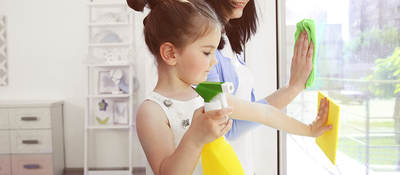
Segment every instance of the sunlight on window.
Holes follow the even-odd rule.
[[[314,139],[289,135],[287,141],[288,162],[287,167],[289,175],[306,173],[311,174],[400,174],[400,0],[394,0],[377,1],[373,0],[338,0],[334,1],[322,0],[286,0],[285,9],[285,26],[283,30],[286,38],[286,58],[290,63],[293,53],[295,27],[296,23],[305,18],[313,18],[317,25],[317,79],[314,86],[300,94],[287,109],[287,113],[305,122],[312,122],[317,112],[317,90],[322,91],[336,101],[341,107],[339,139],[339,151],[337,155],[337,165],[333,166],[324,156],[315,143]],[[290,64],[286,64],[284,70],[289,70]],[[290,75],[287,71],[286,75]],[[285,77],[287,81],[289,77]]]

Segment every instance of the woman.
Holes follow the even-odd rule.
[[[254,88],[253,77],[247,67],[243,53],[245,45],[252,35],[256,33],[257,25],[257,15],[254,0],[204,0],[213,7],[220,20],[225,22],[225,27],[226,35],[222,37],[220,44],[216,53],[218,64],[213,67],[208,76],[208,81],[225,82],[232,82],[235,86],[234,95],[240,98],[259,103],[267,103],[279,109],[285,108],[304,88],[309,75],[312,69],[312,51],[313,46],[308,44],[307,34],[304,31],[296,44],[293,59],[292,57],[291,73],[289,85],[281,88],[270,95],[257,101],[254,92]],[[249,159],[251,138],[248,132],[260,125],[254,122],[239,120],[233,120],[233,124],[231,129],[225,136],[230,141],[242,164],[247,175],[254,174],[254,171],[251,165],[253,164]]]

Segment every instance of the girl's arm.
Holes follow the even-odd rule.
[[[175,169],[178,175],[179,172],[189,174],[193,171],[199,157],[202,148],[184,137],[179,145],[175,150],[174,141],[174,136],[170,127],[169,126],[167,118],[163,110],[156,104],[149,101],[145,101],[138,110],[136,122],[137,126],[138,137],[146,155],[148,161],[155,175],[168,174],[174,174],[171,170]],[[181,166],[177,165],[181,164]]]
[[[158,105],[150,101],[145,101],[140,107],[138,111],[136,120],[138,136],[145,153],[148,161],[155,175],[183,175],[192,174],[193,171],[197,164],[203,145],[223,135],[230,129],[232,122],[226,122],[225,116],[230,114],[231,109],[212,111],[205,113],[201,108],[195,111],[191,126],[185,134],[177,147],[174,146],[174,135],[169,125],[166,115]]]
[[[208,81],[217,82],[228,81],[233,83],[238,81],[235,81],[235,76],[237,79],[236,73],[233,66],[230,62],[230,58],[226,58],[218,51],[214,54],[216,54],[216,58],[218,62],[217,64],[213,66],[208,75],[207,80]],[[244,120],[239,120],[233,119],[233,121],[231,129],[226,133],[225,137],[229,140],[234,140],[247,133],[258,126],[261,126],[261,124],[255,122]],[[263,99],[258,102],[262,103],[267,103],[265,99]]]
[[[258,127],[258,126],[262,126],[261,124],[256,122],[244,120],[241,120],[233,119],[232,128],[225,134],[226,139],[231,140],[235,140],[240,137],[240,136],[245,134]],[[268,102],[264,99],[261,100],[255,102],[257,103],[266,104],[268,104]]]
[[[326,99],[321,100],[320,107],[317,118],[311,125],[307,125],[299,121],[288,116],[278,109],[270,105],[255,103],[251,103],[247,101],[239,99],[231,95],[227,95],[228,104],[233,107],[233,113],[229,116],[236,119],[253,121],[281,130],[294,134],[299,135],[315,137],[319,136],[331,128],[331,126],[327,126],[326,123],[328,116],[328,109],[329,105]]]

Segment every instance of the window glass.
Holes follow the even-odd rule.
[[[287,171],[289,175],[302,174],[400,174],[400,0],[301,0],[286,0],[282,7],[284,13],[285,22],[281,34],[285,36],[286,50],[284,54],[288,64],[281,65],[282,70],[286,70],[284,78],[287,83],[289,78],[290,62],[293,55],[294,37],[296,23],[305,18],[312,18],[317,23],[317,73],[315,84],[310,88],[301,93],[287,108],[288,115],[307,123],[311,123],[317,115],[317,92],[321,90],[341,106],[340,125],[338,143],[337,164],[333,166],[316,145],[314,138],[295,136],[289,134],[287,138]]]

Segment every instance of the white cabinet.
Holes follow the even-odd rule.
[[[63,175],[64,167],[64,144],[62,110],[62,102],[56,101],[0,101],[0,175]]]
[[[11,131],[11,135],[10,133],[11,139],[11,153],[13,154],[26,153],[52,153],[52,137],[51,130],[18,130],[16,131]]]
[[[8,129],[9,127],[9,123],[8,110],[2,109],[0,109],[0,130],[3,129]]]
[[[8,130],[0,130],[0,154],[9,154],[10,152],[10,135]]]
[[[0,175],[11,175],[11,160],[9,155],[5,154],[0,154]]]
[[[13,109],[9,110],[9,123],[11,128],[16,129],[23,129],[32,128],[30,129],[37,128],[37,129],[44,128],[51,128],[50,113],[51,112],[49,108],[25,108],[23,109]]]

